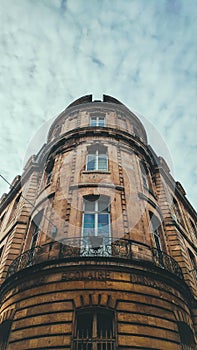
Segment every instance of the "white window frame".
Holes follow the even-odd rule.
[[[103,215],[107,215],[108,217],[108,230],[107,234],[108,234],[107,238],[110,238],[111,236],[111,231],[110,212],[110,202],[108,205],[108,212],[106,212],[98,211],[98,204],[99,200],[96,200],[95,202],[94,211],[86,211],[85,204],[86,206],[86,201],[89,199],[85,199],[83,205],[83,209],[82,228],[82,237],[84,238],[92,236],[95,237],[107,237],[104,235],[98,235],[99,231],[98,226],[98,215],[103,213]],[[85,230],[84,226],[85,220],[85,214],[94,214],[95,218],[94,224],[94,228],[92,229],[92,233],[87,235],[84,235]]]
[[[88,153],[86,159],[86,171],[108,171],[108,157],[107,152],[105,153],[102,152],[104,151],[100,151],[98,147],[94,152],[90,149],[88,149]],[[106,167],[102,169],[99,169],[99,158],[104,158],[106,161]],[[88,164],[92,161],[88,159],[92,156],[93,157],[94,157],[95,164],[94,169],[88,169]]]
[[[90,126],[93,127],[98,127],[96,126],[101,127],[105,127],[105,118],[104,116],[96,115],[92,115],[94,116],[90,116]],[[103,125],[100,125],[100,120],[103,120]],[[95,119],[96,123],[95,121],[95,125],[91,125],[93,124],[93,120]]]

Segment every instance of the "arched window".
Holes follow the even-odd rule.
[[[8,320],[3,321],[0,326],[0,348],[1,350],[5,350],[7,346],[10,332],[12,323],[12,320],[8,319]]]
[[[180,338],[180,343],[182,346],[181,350],[194,350],[196,349],[194,335],[190,327],[185,322],[179,321],[181,322],[177,322],[178,329]]]
[[[115,324],[114,313],[110,310],[105,309],[97,307],[98,308],[85,308],[81,310],[76,312],[75,329],[75,333],[73,339],[73,350],[115,350]]]
[[[102,195],[87,195],[89,196],[84,196],[84,205],[83,222],[83,226],[82,233],[83,237],[109,237],[110,235],[110,208],[109,197]]]
[[[95,145],[88,147],[88,152],[86,160],[86,170],[89,171],[108,171],[108,163],[107,148],[99,144],[98,144],[96,145]]]

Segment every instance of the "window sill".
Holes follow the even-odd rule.
[[[86,170],[81,172],[83,173],[81,174],[98,174],[96,173],[101,174],[111,174],[111,172],[106,170]]]

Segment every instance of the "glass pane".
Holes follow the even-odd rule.
[[[92,331],[93,319],[93,315],[90,311],[89,313],[83,313],[78,315],[77,320],[77,337],[83,339],[92,338]]]
[[[109,214],[98,214],[98,235],[101,236],[108,236],[109,234]]]
[[[98,312],[97,317],[97,332],[98,336],[102,338],[106,338],[110,337],[113,333],[113,317],[111,313],[104,313]]]
[[[85,212],[94,212],[95,210],[95,202],[93,201],[87,201],[86,199],[85,204]]]
[[[96,170],[96,156],[93,154],[91,154],[87,156],[87,170]]]
[[[158,236],[157,231],[155,231],[154,234],[154,236],[156,247],[158,250],[161,250],[161,246],[159,237]]]
[[[90,124],[90,126],[96,126],[96,117],[91,117]]]
[[[89,236],[94,235],[95,229],[95,215],[93,214],[84,214],[84,218],[83,231],[83,236]]]
[[[98,158],[98,170],[102,170],[107,171],[107,155],[99,155]]]
[[[100,117],[98,121],[98,126],[105,126],[105,121],[104,117]]]
[[[101,198],[100,200],[99,198],[98,205],[98,212],[109,212],[109,200],[105,198]]]

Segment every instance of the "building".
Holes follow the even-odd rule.
[[[18,176],[14,179],[9,193],[2,196],[0,208],[1,228],[0,244],[1,258],[0,277],[1,281],[0,296],[1,301],[0,338],[1,349],[8,350],[57,349],[90,350],[121,350],[132,349],[187,350],[196,349],[197,311],[197,248],[197,214],[187,199],[183,188],[180,183],[174,180],[164,159],[158,156],[147,143],[146,131],[139,119],[120,102],[111,96],[103,95],[103,101],[92,101],[92,96],[88,95],[80,98],[67,107],[52,124],[48,134],[48,140],[36,156],[32,156],[26,164],[22,177]]]

